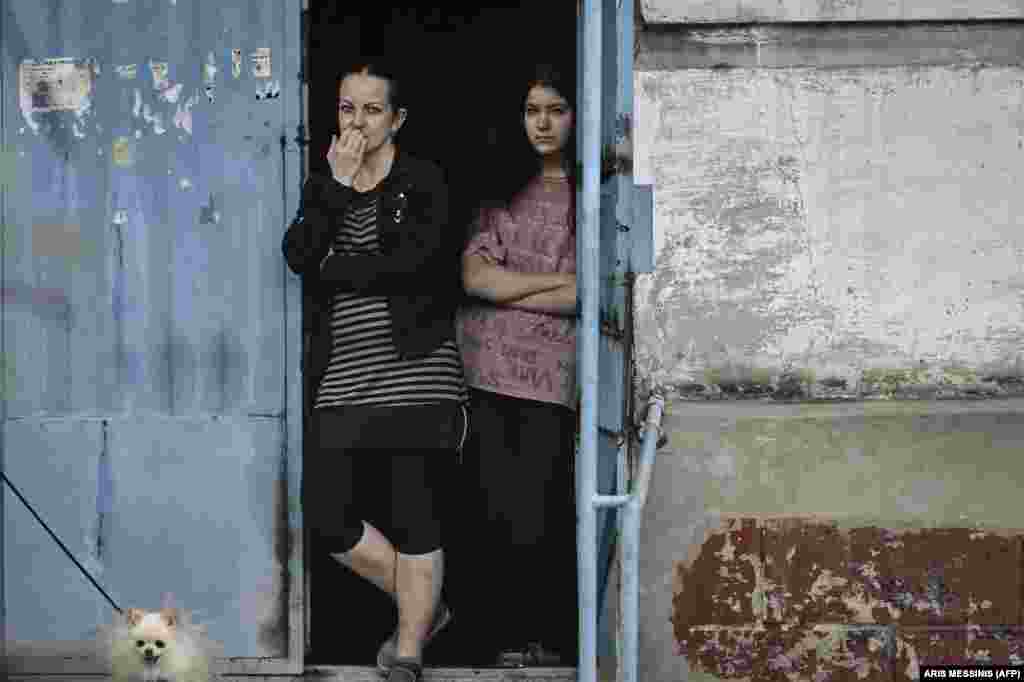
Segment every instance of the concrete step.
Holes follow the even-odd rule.
[[[577,682],[576,668],[537,668],[514,669],[472,668],[426,668],[422,678],[424,682]],[[290,675],[224,675],[219,682],[251,682],[255,679],[261,682],[304,682],[312,679],[318,682],[383,682],[383,678],[377,673],[376,668],[357,666],[307,666],[302,676]],[[54,674],[20,675],[16,673],[6,678],[10,682],[110,682],[110,674]],[[614,677],[599,677],[604,682]]]

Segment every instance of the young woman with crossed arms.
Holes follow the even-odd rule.
[[[574,85],[572,72],[545,65],[535,68],[518,91],[517,146],[489,162],[486,173],[495,179],[474,226],[474,233],[463,253],[463,282],[473,302],[458,312],[457,329],[466,380],[470,388],[470,434],[463,463],[471,502],[465,514],[472,525],[473,572],[487,575],[486,591],[474,590],[480,607],[468,612],[460,603],[460,620],[472,619],[474,632],[486,633],[485,649],[502,665],[573,665],[576,657],[577,605],[573,461],[576,423],[576,287]]]

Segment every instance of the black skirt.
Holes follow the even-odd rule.
[[[451,401],[434,405],[389,407],[371,406],[352,406],[313,410],[312,447],[307,449],[302,477],[304,523],[309,530],[315,551],[346,551],[366,520],[397,545],[420,544],[424,534],[434,538],[447,504],[457,456],[467,433],[466,411],[462,405]]]

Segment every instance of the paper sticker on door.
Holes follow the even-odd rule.
[[[134,162],[133,155],[133,144],[130,138],[121,136],[113,140],[112,149],[112,159],[115,165],[122,167],[128,167],[132,166]]]
[[[150,66],[154,87],[157,90],[162,91],[168,87],[168,62],[154,62],[150,61]]]
[[[271,52],[270,48],[259,48],[251,54],[252,66],[252,73],[255,78],[271,78]]]
[[[207,59],[203,67],[203,78],[204,90],[208,100],[212,103],[215,99],[215,93],[216,75],[218,70],[216,64],[216,58],[212,51],[208,53]]]
[[[58,111],[79,111],[86,105],[93,86],[94,72],[91,63],[67,58],[63,59],[27,60],[20,63],[19,76],[22,109],[25,114]]]
[[[132,80],[136,78],[137,72],[137,64],[127,64],[125,65],[115,65],[115,71],[119,79],[126,80]]]
[[[271,81],[266,83],[263,88],[258,88],[256,95],[257,100],[274,99],[278,98],[280,94],[280,87],[278,81]]]

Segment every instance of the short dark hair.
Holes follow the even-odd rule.
[[[379,56],[363,56],[350,62],[340,70],[336,82],[335,93],[339,90],[343,80],[350,75],[362,73],[388,81],[388,97],[391,108],[395,111],[405,107],[404,90],[399,84],[399,71],[396,63],[392,60]]]

